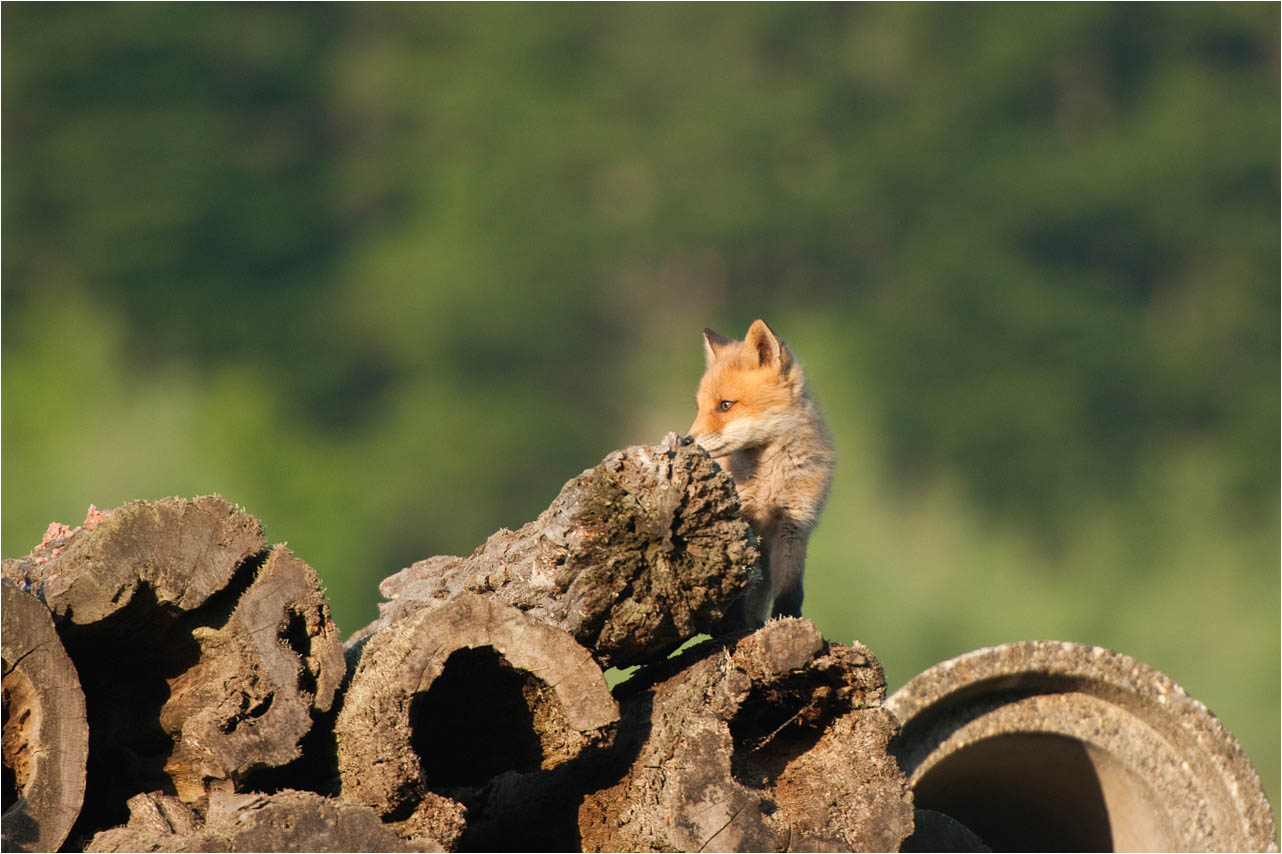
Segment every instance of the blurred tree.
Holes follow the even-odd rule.
[[[532,519],[564,481],[614,448],[688,425],[703,326],[738,335],[761,314],[798,346],[841,441],[878,455],[877,466],[843,456],[831,513],[865,513],[833,524],[831,553],[889,562],[919,595],[894,602],[904,660],[923,666],[961,648],[986,593],[953,588],[946,561],[1031,585],[1005,616],[1108,634],[1158,587],[1173,625],[1213,611],[1224,647],[1273,632],[1239,671],[1276,673],[1279,383],[1279,30],[1276,4],[879,4],[330,4],[320,5],[4,4],[2,16],[4,554],[24,553],[50,519],[139,497],[220,491],[261,517],[322,573],[345,631],[373,616],[376,578],[429,553],[468,551],[495,528]],[[906,550],[920,565],[895,564],[906,530],[876,513],[907,495],[905,516],[971,556]],[[1162,668],[1188,650],[1163,624],[1129,619],[1162,646],[1127,650]],[[1228,700],[1267,711],[1254,725],[1276,746],[1277,684]],[[997,529],[1036,540],[1038,549],[985,547]],[[1067,576],[1096,563],[1107,596]],[[1224,598],[1211,606],[1196,574],[1213,577]],[[824,628],[855,624],[847,607]],[[836,588],[814,608],[848,599]]]

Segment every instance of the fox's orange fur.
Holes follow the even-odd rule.
[[[742,342],[721,336],[707,328],[704,332],[707,367],[697,393],[698,413],[685,441],[695,441],[732,474],[739,493],[743,515],[762,540],[764,577],[754,581],[745,595],[745,618],[749,625],[760,625],[770,616],[799,616],[803,597],[803,576],[806,547],[828,495],[835,458],[829,433],[807,389],[801,365],[762,319],[754,321]]]

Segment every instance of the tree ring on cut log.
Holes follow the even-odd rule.
[[[81,808],[84,794],[88,739],[84,697],[75,669],[58,637],[48,608],[33,596],[5,580],[3,587],[3,737],[4,789],[3,842],[6,850],[56,851],[63,843]]]
[[[555,767],[608,738],[619,711],[593,655],[566,633],[493,598],[468,593],[439,608],[416,611],[375,634],[364,647],[335,726],[343,798],[377,808],[388,821],[410,818],[431,795],[479,785],[504,772]]]

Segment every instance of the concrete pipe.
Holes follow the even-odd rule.
[[[1207,708],[1163,674],[1127,656],[1091,645],[1043,641],[1014,643],[975,651],[926,669],[888,699],[886,705],[903,726],[891,747],[914,790],[917,809],[939,811],[962,823],[994,850],[1211,851],[1278,851],[1275,821],[1257,774],[1236,740]]]

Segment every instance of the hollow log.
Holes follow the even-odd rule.
[[[61,846],[80,811],[85,789],[85,771],[89,737],[84,698],[75,668],[58,638],[49,610],[39,600],[7,581],[0,583],[3,590],[3,725],[2,738],[5,798],[2,825],[5,851],[56,851]]]
[[[104,515],[91,513],[85,524],[72,529],[54,524],[43,543],[25,558],[3,560],[3,575],[36,595],[60,618],[79,625],[96,623],[125,608],[145,588],[158,606],[170,615],[193,610],[227,586],[239,566],[266,546],[261,527],[255,517],[234,508],[218,495],[189,500],[170,497],[154,503],[136,500]]]
[[[373,809],[308,792],[287,790],[271,794],[213,794],[205,823],[201,824],[196,814],[176,798],[158,793],[138,794],[129,800],[130,821],[125,825],[95,834],[86,852],[136,852],[159,851],[188,852],[287,851],[355,852],[360,851],[440,851],[444,849],[428,840],[409,841],[399,837],[381,821]]]
[[[314,571],[282,546],[267,552],[259,521],[217,497],[130,503],[104,515],[92,508],[84,526],[51,525],[42,543],[23,559],[5,561],[4,572],[47,601],[61,640],[82,679],[90,737],[83,808],[71,833],[73,845],[104,828],[124,823],[128,815],[126,802],[134,793],[172,791],[191,804],[203,800],[212,790],[233,791],[247,787],[256,773],[288,767],[300,757],[300,742],[331,707],[346,670],[341,643]],[[291,785],[295,778],[281,773],[272,786]]]
[[[812,624],[801,619],[774,620],[757,632],[732,642],[709,642],[688,652],[657,675],[620,688],[631,695],[622,702],[617,755],[634,757],[615,783],[586,794],[579,815],[582,850],[685,851],[894,850],[913,830],[913,807],[905,778],[885,748],[897,729],[895,719],[881,707],[885,686],[881,666],[865,647],[826,644]]]
[[[464,804],[500,774],[553,768],[570,761],[592,747],[607,743],[619,713],[598,663],[572,636],[490,596],[464,593],[440,607],[415,611],[369,639],[349,686],[335,726],[343,798],[375,808],[407,836],[427,835],[452,847],[464,830]]]
[[[569,633],[606,665],[627,666],[663,655],[696,634],[714,631],[731,603],[745,589],[758,557],[754,536],[741,517],[734,482],[697,445],[682,447],[674,433],[658,445],[629,447],[609,454],[602,463],[568,482],[545,512],[517,531],[499,530],[468,557],[439,556],[420,561],[385,580],[379,588],[389,601],[380,606],[380,617],[348,640],[350,647],[417,609],[438,607],[465,593],[486,593]]]

